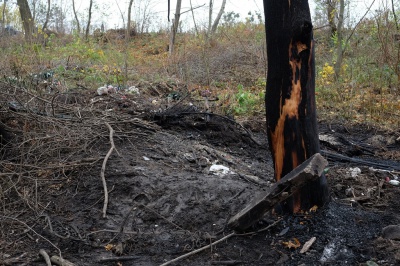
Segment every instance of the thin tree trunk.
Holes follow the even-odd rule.
[[[211,31],[211,35],[215,34],[216,31],[220,20],[222,16],[222,15],[224,12],[226,4],[226,0],[223,0],[221,7],[217,16],[213,23]]]
[[[77,24],[77,31],[78,35],[79,35],[81,31],[80,26],[80,24],[77,14],[75,7],[75,3],[74,1],[76,0],[72,0],[73,13],[74,13],[75,20]]]
[[[209,15],[208,22],[207,37],[209,38],[211,35],[212,19],[213,4],[213,0],[210,0],[209,5]]]
[[[3,34],[5,31],[5,27],[6,27],[5,23],[6,23],[5,17],[6,11],[5,13],[6,9],[7,4],[6,6],[7,1],[4,1],[2,13],[2,30]]]
[[[86,28],[85,39],[87,40],[89,36],[90,25],[91,21],[92,10],[93,0],[90,0],[89,8],[88,13],[88,20]]]
[[[48,3],[46,15],[46,19],[43,26],[43,30],[47,29],[47,25],[49,20],[50,14],[50,10],[51,0],[48,0]]]
[[[315,73],[314,44],[311,17],[307,0],[286,1],[274,0],[264,0],[267,45],[268,65],[266,99],[267,130],[270,149],[273,158],[276,181],[280,179],[314,154],[320,151],[316,116],[315,93]],[[312,181],[280,206],[284,212],[298,212],[302,210],[306,210],[315,205],[322,206],[328,199],[328,190],[325,176],[321,176],[317,181]]]
[[[169,51],[169,55],[171,55],[173,53],[174,49],[175,40],[178,27],[179,23],[181,8],[181,4],[182,0],[177,0],[177,3],[175,12],[175,16],[172,22],[171,34],[170,38]]]
[[[395,8],[394,1],[395,0],[391,0],[392,12],[393,15],[396,28],[397,31],[399,31],[399,28],[398,21]]]
[[[336,0],[326,0],[325,5],[326,3],[326,9],[327,13],[328,23],[330,27],[331,31],[330,33],[330,37],[334,37],[335,36],[337,31],[337,27],[335,23],[336,5]]]
[[[199,34],[199,33],[195,19],[193,5],[192,6],[192,1],[190,0],[190,6],[193,20],[195,31],[197,37]]]
[[[340,75],[340,72],[343,59],[343,29],[344,15],[344,11],[345,5],[344,0],[339,0],[339,16],[338,21],[337,34],[336,61],[334,65],[334,69],[335,79],[339,79]]]
[[[397,76],[397,82],[400,83],[400,67],[399,63],[400,59],[400,43],[398,42],[397,41],[396,47],[397,51],[397,55],[395,67],[395,72]],[[396,28],[396,31],[399,32],[399,26],[397,17],[394,2],[394,0],[391,0],[392,9],[392,13],[393,15]]]
[[[117,7],[119,10],[124,26],[125,24],[125,20],[124,15],[118,3],[118,0],[115,0],[115,2],[117,6]]]
[[[131,12],[133,1],[134,0],[130,0],[129,3],[128,10],[128,14],[126,30],[125,39],[125,53],[124,57],[125,61],[125,76],[124,85],[126,85],[126,81],[128,80],[128,51],[130,38],[131,28]]]
[[[131,0],[129,1],[128,12],[127,27],[126,32],[127,30],[126,34],[125,39],[126,37],[126,42],[129,43],[131,30],[131,12],[133,1],[134,0]]]
[[[25,33],[25,37],[26,41],[30,42],[32,39],[32,35],[34,31],[34,22],[31,11],[28,4],[27,0],[17,0],[17,4],[19,7],[20,14],[24,29]]]

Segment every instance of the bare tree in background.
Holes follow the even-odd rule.
[[[330,29],[329,34],[329,38],[335,37],[337,32],[338,15],[337,13],[339,9],[339,1],[337,0],[315,0],[316,6],[317,4],[316,12],[316,16],[323,20],[324,25],[328,25]]]
[[[51,0],[48,0],[47,3],[48,3],[47,6],[46,19],[43,25],[43,30],[46,30],[47,28],[47,27],[49,20],[50,16]]]
[[[210,0],[209,5],[209,12],[208,23],[207,36],[210,37],[211,37],[211,33],[212,21],[212,15],[213,11],[212,13],[213,7],[213,0]]]
[[[343,62],[343,56],[348,46],[348,44],[356,29],[359,24],[365,17],[368,13],[374,4],[375,0],[373,0],[365,13],[361,18],[350,31],[345,29],[344,22],[350,18],[345,18],[345,7],[350,4],[350,1],[340,0],[317,0],[315,1],[319,8],[323,10],[323,15],[324,22],[327,22],[330,29],[329,35],[328,37],[331,41],[331,45],[334,51],[333,62],[334,72],[334,76],[337,81],[340,77],[341,73],[341,69]],[[318,14],[321,16],[321,13]]]
[[[127,23],[126,34],[125,39],[126,37],[126,42],[129,43],[131,30],[131,12],[133,1],[134,0],[130,0],[129,2],[128,11],[128,16]]]
[[[147,32],[150,24],[151,24],[151,19],[153,15],[152,11],[155,1],[151,0],[137,0],[139,1],[135,1],[134,12],[135,10],[135,23],[137,32],[140,34]]]
[[[358,26],[364,19],[366,16],[370,11],[375,2],[375,0],[373,0],[363,15],[355,25],[350,32],[350,34],[348,34],[347,38],[344,38],[344,28],[343,26],[344,22],[344,18],[345,0],[339,0],[339,8],[338,23],[336,37],[337,35],[336,44],[336,60],[334,64],[334,67],[335,79],[339,79],[340,75],[341,68],[343,61],[343,56],[348,46],[349,42]]]
[[[85,38],[88,39],[89,35],[90,26],[92,13],[93,0],[90,0],[89,8],[88,13],[88,20],[86,28]]]
[[[199,33],[195,19],[193,5],[192,6],[192,1],[190,0],[190,5],[193,21],[196,35],[199,35]]]
[[[124,14],[118,3],[118,0],[115,0],[115,2],[120,13],[122,21],[123,21],[123,25],[125,25],[125,19]]]
[[[220,20],[225,10],[226,2],[226,0],[223,0],[221,7],[217,16],[215,19],[211,29],[211,34],[215,34],[216,31]]]
[[[131,12],[132,8],[133,0],[131,0],[129,1],[128,10],[128,14],[126,30],[125,37],[125,55],[124,53],[125,68],[124,72],[125,76],[125,80],[124,82],[126,86],[126,82],[128,79],[128,50],[131,32]]]
[[[72,0],[72,4],[73,10],[74,15],[77,26],[77,32],[79,35],[81,30],[80,28],[80,24],[77,14],[75,6],[75,0]]]
[[[175,40],[180,18],[181,6],[182,0],[177,0],[174,19],[173,18],[172,24],[170,40],[169,49],[169,54],[171,55],[173,53],[174,49]]]
[[[400,42],[397,42],[396,48],[397,52],[397,59],[395,56],[397,62],[396,63],[394,69],[397,76],[397,82],[399,82],[400,80],[400,66],[399,62],[400,58]],[[399,30],[399,26],[397,17],[395,7],[394,0],[391,0],[391,2],[392,12],[396,28],[396,32],[398,35]]]
[[[213,3],[214,5],[213,0],[210,0],[209,5],[209,10],[208,27],[207,34],[208,38],[212,38],[211,37],[216,31],[220,20],[225,10],[226,2],[226,0],[223,0],[222,4],[217,16],[212,24]]]
[[[5,26],[6,28],[5,21],[6,10],[7,4],[6,6],[7,1],[4,1],[3,5],[2,16],[2,29],[1,29],[3,33],[5,30]]]
[[[336,46],[337,44],[336,51],[336,61],[334,65],[334,70],[336,79],[339,78],[340,72],[341,67],[343,59],[343,44],[342,46],[343,38],[343,30],[344,12],[345,4],[344,0],[339,0],[339,13],[337,29],[336,36],[337,34],[337,40]]]
[[[337,6],[338,5],[340,1],[334,0],[325,0],[326,10],[328,21],[329,26],[331,31],[330,32],[330,37],[332,37],[336,35],[337,29],[336,20],[335,22]]]
[[[26,41],[30,42],[32,39],[32,35],[34,31],[34,20],[30,9],[27,0],[17,0],[17,4],[19,7],[20,14],[24,29],[25,33],[25,37]]]

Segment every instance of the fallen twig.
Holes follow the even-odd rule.
[[[106,164],[108,159],[115,147],[115,145],[113,139],[113,135],[114,131],[112,127],[111,127],[109,123],[105,122],[105,123],[109,129],[110,133],[109,139],[110,138],[111,147],[104,159],[103,162],[100,175],[102,180],[104,192],[104,197],[103,214],[103,218],[105,218],[108,204],[108,194],[107,185],[105,177],[105,172]]]
[[[185,258],[200,252],[209,248],[225,240],[226,240],[231,237],[236,235],[236,233],[234,232],[208,245],[193,251],[176,258],[160,265],[161,266],[165,266],[178,261]]]
[[[234,232],[231,233],[212,243],[208,245],[198,249],[192,251],[188,253],[174,259],[166,262],[160,265],[161,266],[165,266],[178,261],[185,258],[195,254],[212,247],[213,246],[228,239],[233,236],[244,236],[256,234],[260,232],[265,231],[274,226],[283,219],[281,218],[268,226],[264,228],[254,232],[251,232],[243,234],[238,234]]]
[[[121,257],[117,257],[103,258],[102,258],[97,261],[103,263],[106,262],[123,261],[136,260],[142,258],[141,256],[119,256]]]
[[[1,263],[1,265],[14,265],[22,260],[22,258],[26,256],[28,253],[27,254],[26,252],[22,254],[17,257],[5,259],[5,260],[0,261]]]
[[[75,264],[71,262],[60,257],[53,255],[50,259],[52,263],[62,266],[75,266]]]
[[[258,185],[264,186],[268,183],[267,182],[257,177],[258,176],[244,174],[239,172],[235,171],[239,176],[240,177],[247,181]]]
[[[44,249],[40,249],[39,252],[40,255],[44,257],[42,258],[44,258],[47,265],[47,266],[51,266],[52,265],[51,262],[50,258],[46,251]]]
[[[241,264],[244,262],[242,261],[233,260],[229,261],[211,261],[210,264],[213,265],[234,265]]]

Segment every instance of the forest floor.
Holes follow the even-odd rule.
[[[245,234],[235,233],[226,225],[229,219],[248,204],[253,198],[273,184],[273,168],[264,127],[266,118],[259,117],[238,121],[223,116],[201,113],[201,104],[185,96],[174,102],[165,101],[165,91],[159,86],[152,89],[141,89],[141,95],[121,94],[98,96],[86,93],[71,94],[56,106],[56,99],[34,99],[52,105],[52,111],[44,115],[33,109],[21,110],[11,99],[4,99],[13,111],[8,111],[2,121],[12,133],[11,142],[5,146],[0,167],[0,195],[1,199],[0,224],[0,265],[47,265],[38,250],[43,250],[51,256],[57,255],[77,265],[161,265],[226,237],[224,241],[170,264],[173,265],[400,265],[400,240],[383,238],[382,231],[385,226],[400,224],[400,187],[387,182],[400,176],[400,131],[385,131],[361,125],[330,124],[326,121],[319,121],[322,150],[330,163],[326,171],[330,188],[331,202],[321,208],[297,215],[279,216],[269,213]],[[108,192],[108,203],[104,217],[104,185],[101,178],[103,168]],[[212,171],[212,165],[222,165],[230,169],[224,173]],[[315,241],[305,253],[300,252],[304,244],[315,236]],[[19,103],[32,96],[18,97]],[[112,140],[115,146],[108,158]],[[338,159],[332,155],[339,154],[345,156]],[[348,161],[357,158],[363,161]]]

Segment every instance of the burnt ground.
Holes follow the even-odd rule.
[[[109,96],[100,98],[87,94],[88,102],[73,104],[91,105],[90,109],[80,113],[81,120],[74,120],[71,110],[66,123],[27,112],[14,111],[2,120],[16,135],[5,148],[1,164],[0,265],[46,265],[38,250],[43,249],[51,256],[61,254],[63,258],[78,265],[160,265],[218,240],[233,232],[227,225],[228,220],[273,183],[273,168],[263,127],[264,119],[259,117],[237,123],[227,117],[199,114],[196,109],[166,108],[138,103],[138,96],[118,98]],[[269,213],[244,235],[234,235],[215,245],[171,264],[178,265],[400,265],[400,241],[381,238],[384,226],[400,224],[400,187],[389,184],[388,180],[400,175],[400,131],[382,131],[362,125],[329,124],[321,120],[320,129],[322,149],[329,162],[327,173],[332,201],[324,207],[297,215],[279,216]],[[110,145],[109,131],[105,121],[113,128],[115,147],[105,165],[105,174],[109,195],[106,217],[103,218],[104,189],[101,178],[101,169]],[[214,164],[227,166],[231,172],[218,175],[209,170]],[[64,129],[60,141],[44,142],[55,132],[54,128]],[[317,239],[307,252],[300,253],[302,246],[313,237]],[[57,154],[50,153],[55,142],[65,143],[57,147]],[[361,158],[365,161],[349,162],[348,158]],[[340,154],[348,159],[335,158],[331,154]],[[46,156],[37,154],[41,148]],[[41,130],[48,134],[39,137]],[[32,116],[37,122],[33,127]],[[154,104],[154,100],[142,97]],[[81,118],[86,114],[88,119]]]

